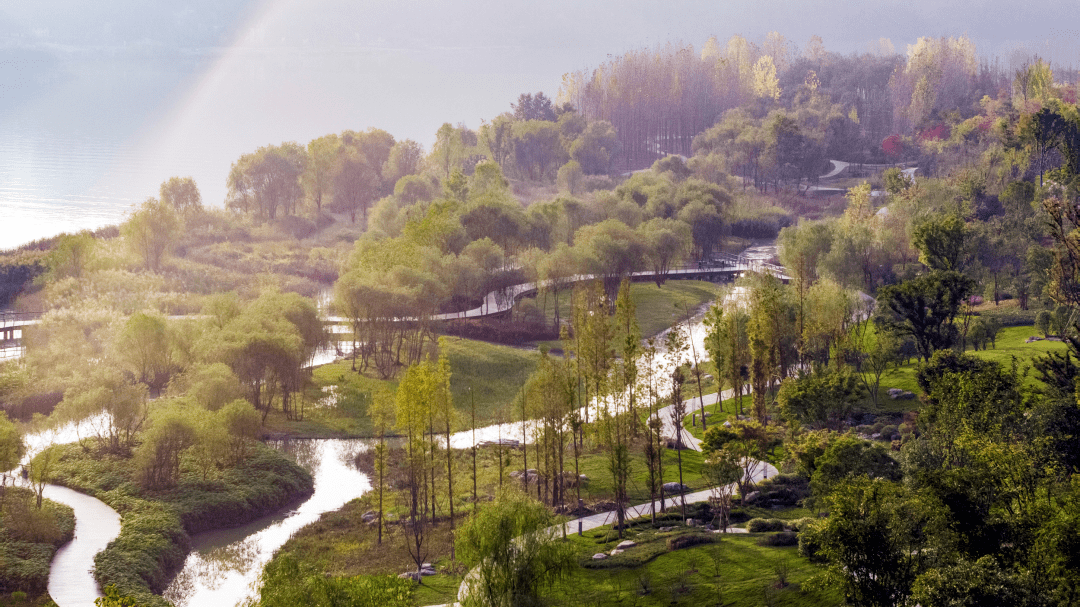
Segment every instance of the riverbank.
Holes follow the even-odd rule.
[[[218,471],[206,478],[194,468],[183,467],[178,485],[170,489],[157,491],[144,490],[138,482],[132,459],[108,454],[96,454],[76,444],[52,446],[55,469],[54,483],[84,492],[102,500],[122,516],[121,534],[95,557],[95,579],[101,588],[114,583],[122,595],[130,596],[147,605],[168,606],[168,601],[159,596],[179,569],[190,547],[191,534],[210,529],[232,527],[277,511],[313,493],[312,477],[303,468],[270,447],[260,445],[254,448],[254,453],[238,466]]]
[[[48,599],[47,594],[50,565],[57,550],[72,540],[75,528],[75,516],[72,508],[45,498],[37,508],[36,497],[31,490],[23,487],[10,486],[1,489],[0,514],[0,597],[6,598],[0,604],[8,604],[8,600],[17,605],[42,603]]]
[[[561,351],[561,341],[526,342],[516,345],[506,345],[452,336],[445,341],[451,368],[451,390],[461,427],[471,426],[473,403],[476,409],[475,422],[481,427],[500,422],[509,422],[520,417],[520,388],[535,369],[539,359],[538,346],[545,345]],[[268,438],[372,438],[375,434],[367,413],[372,395],[383,389],[396,390],[397,378],[381,379],[371,370],[362,373],[352,370],[352,360],[342,359],[313,369],[313,385],[304,392],[304,420],[289,420],[278,411],[271,412],[263,429]],[[717,296],[718,286],[705,281],[670,280],[661,288],[650,282],[632,283],[631,290],[642,335],[659,335],[674,325],[685,323],[687,309],[692,316]],[[563,322],[569,322],[569,288],[559,295]],[[549,298],[547,314],[553,312],[554,298]],[[707,381],[704,389],[715,391],[715,383]],[[688,383],[685,390],[697,391],[696,383]],[[700,327],[700,319],[691,319],[696,327]],[[698,358],[706,354],[699,347]]]

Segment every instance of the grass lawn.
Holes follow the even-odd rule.
[[[969,348],[966,353],[975,357],[996,362],[1007,368],[1015,358],[1022,372],[1025,367],[1030,367],[1034,358],[1052,351],[1063,351],[1068,348],[1063,342],[1043,340],[1025,344],[1027,337],[1039,335],[1033,326],[1015,326],[1002,328],[996,339],[996,347],[978,351]],[[893,400],[888,396],[888,389],[897,388],[922,395],[915,377],[919,362],[913,358],[906,363],[891,368],[883,374],[879,387],[878,404],[874,405],[868,396],[864,401],[861,408],[869,413],[891,415],[919,409],[920,400]],[[706,406],[710,423],[721,423],[734,413],[736,398],[724,401],[722,414],[718,405]],[[697,427],[692,426],[692,414],[697,411],[689,411],[683,426],[699,439],[703,436],[699,421]],[[689,382],[683,392],[688,396],[696,396],[696,386]],[[1039,381],[1033,372],[1026,375],[1025,380],[1029,385],[1034,385]],[[744,409],[748,410],[750,406],[750,396],[744,395]],[[714,383],[710,383],[710,388],[715,392]]]
[[[1022,370],[1026,367],[1030,367],[1034,358],[1052,351],[1064,351],[1068,347],[1062,342],[1043,340],[1025,344],[1026,338],[1039,335],[1033,326],[1002,327],[996,339],[996,346],[983,350],[967,349],[966,354],[982,359],[997,362],[1007,369],[1016,360]],[[890,388],[899,388],[921,395],[915,376],[919,361],[913,359],[906,364],[889,369],[882,377],[879,393],[879,405],[876,410],[868,405],[868,409],[876,413],[896,413],[918,408],[918,401],[891,400],[886,392]],[[1038,382],[1036,375],[1033,371],[1026,376],[1026,382],[1030,387]]]
[[[972,309],[980,315],[987,317],[995,317],[1004,327],[1034,324],[1035,318],[1039,311],[1045,309],[1038,302],[1033,300],[1027,310],[1020,309],[1019,300],[1013,299],[1000,301],[996,306],[992,300],[988,300]]]
[[[548,605],[620,606],[710,605],[718,603],[718,584],[724,605],[805,605],[810,606],[839,605],[841,601],[835,593],[807,590],[802,586],[821,569],[800,556],[795,547],[769,547],[759,545],[759,541],[768,534],[709,534],[693,528],[679,528],[663,533],[649,525],[639,525],[626,533],[637,545],[616,556],[599,561],[592,559],[592,554],[611,551],[619,541],[611,531],[603,528],[568,538],[577,549],[581,566],[567,579],[557,584],[549,594]],[[671,549],[670,540],[679,535],[690,535],[705,543],[682,549]]]
[[[508,416],[522,383],[534,371],[539,359],[539,352],[455,337],[449,337],[446,342],[451,366],[451,387],[461,427],[469,426],[471,411],[470,387],[475,398],[477,425],[486,425],[500,419],[504,413]],[[382,387],[396,389],[397,379],[381,380],[374,373],[360,374],[351,370],[351,361],[345,360],[318,367],[314,371],[314,386],[305,393],[306,410],[303,421],[286,420],[280,412],[269,417],[266,428],[269,433],[282,433],[299,436],[370,436],[373,432],[367,413],[370,395]]]
[[[291,538],[278,552],[289,552],[299,560],[335,575],[395,575],[414,568],[406,547],[406,536],[398,525],[387,525],[382,546],[376,544],[377,528],[362,521],[361,514],[375,508],[376,494],[372,492],[347,504],[339,510],[322,515],[319,521],[306,527]],[[433,563],[441,574],[427,578],[415,589],[414,600],[417,605],[444,603],[453,600],[465,570],[450,563],[451,538],[448,517],[448,504],[443,496],[438,503],[439,525],[428,534],[425,544],[428,549],[427,562]],[[498,491],[501,455],[502,487],[521,486],[520,481],[509,478],[510,471],[522,469],[522,453],[520,449],[484,447],[477,450],[477,488],[481,503]],[[606,454],[588,445],[581,458],[581,472],[590,478],[581,488],[581,498],[588,504],[610,501],[613,494]],[[472,470],[471,451],[456,451],[455,456],[455,513],[457,520],[472,510]],[[640,447],[631,448],[630,503],[648,502],[649,496],[646,481],[647,474]],[[701,475],[701,453],[683,451],[684,482],[694,490],[705,488],[706,482]],[[395,521],[405,512],[404,497],[394,491],[387,491],[384,496],[388,521]],[[677,454],[669,449],[665,454],[665,481],[678,481]],[[436,475],[439,495],[445,496],[445,460],[439,458]],[[568,450],[564,465],[572,472],[574,464],[572,450]],[[535,454],[530,447],[529,467],[536,467]],[[576,491],[570,488],[566,498],[571,504],[576,497]],[[529,492],[535,496],[536,486],[531,484]]]
[[[653,282],[635,282],[631,284],[631,295],[637,305],[637,317],[641,334],[646,337],[655,335],[677,323],[685,320],[682,310],[688,306],[692,314],[700,306],[716,298],[718,286],[707,281],[685,280],[669,280],[660,288]],[[568,321],[571,317],[571,289],[565,289],[559,293],[558,302],[560,318]],[[540,296],[536,299],[536,304],[546,318],[551,319],[554,314],[555,298]],[[558,342],[551,342],[552,347],[562,347]]]

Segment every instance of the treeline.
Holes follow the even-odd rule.
[[[553,356],[543,349],[538,369],[525,381],[508,412],[521,427],[523,469],[509,478],[517,478],[523,492],[559,512],[573,511],[581,498],[582,459],[599,447],[612,481],[621,530],[632,474],[631,460],[636,449],[645,448],[650,495],[676,506],[671,482],[684,480],[680,453],[674,469],[665,470],[665,451],[669,445],[658,416],[669,403],[677,405],[670,420],[681,424],[683,384],[691,379],[680,370],[671,375],[667,372],[697,358],[679,325],[665,335],[666,363],[655,338],[642,343],[628,281],[623,280],[612,303],[599,280],[574,286],[572,318],[561,338],[564,356]],[[395,391],[386,390],[373,394],[369,409],[379,440],[374,450],[372,518],[380,545],[390,512],[397,515],[396,533],[404,533],[404,546],[418,570],[434,556],[428,538],[433,526],[448,524],[452,531],[456,525],[455,504],[471,502],[473,518],[483,497],[477,494],[477,446],[467,447],[463,458],[448,449],[453,431],[465,421],[469,405],[455,404],[449,383],[453,372],[441,339],[438,356],[421,360],[405,368]],[[385,439],[393,430],[406,439],[394,452]],[[498,445],[499,487],[504,483],[502,444]],[[700,391],[701,371],[696,364],[690,369]],[[474,483],[466,483],[470,458]]]
[[[620,168],[640,168],[667,154],[691,155],[695,137],[723,120],[726,112],[739,109],[758,121],[774,112],[795,112],[815,95],[836,108],[835,116],[811,139],[829,158],[858,163],[884,163],[896,159],[898,151],[882,144],[888,137],[924,138],[954,113],[964,120],[974,115],[980,98],[1008,92],[1016,74],[1039,62],[1034,57],[1017,70],[978,55],[974,45],[968,38],[921,38],[902,55],[884,38],[873,52],[845,56],[827,51],[821,38],[813,36],[801,51],[781,34],[772,31],[759,46],[736,34],[725,43],[712,37],[702,47],[668,44],[660,48],[635,50],[613,58],[598,66],[569,73],[564,76],[557,99],[576,108],[588,121],[608,120],[618,135]],[[1024,93],[1044,85],[1045,80],[1021,80]]]
[[[872,196],[869,183],[849,190],[847,211],[839,218],[803,222],[780,232],[780,256],[791,279],[787,286],[765,276],[745,285],[746,293],[710,310],[707,346],[722,383],[739,391],[748,383],[753,392],[752,419],[710,429],[705,436],[709,466],[739,477],[737,462],[760,458],[783,440],[789,474],[760,487],[767,499],[810,506],[828,517],[799,528],[800,553],[827,566],[826,581],[841,589],[848,603],[866,605],[941,605],[985,601],[1014,605],[1071,605],[1077,598],[1077,437],[1080,433],[1073,358],[1079,355],[1076,232],[1080,194],[1080,118],[1070,86],[1055,84],[1034,90],[1027,82],[1054,82],[1047,65],[1036,62],[1017,75],[1012,88],[996,98],[984,98],[978,113],[963,120],[956,115],[937,136],[912,142],[947,178],[910,177],[894,168],[882,174],[883,196]],[[1018,360],[1007,366],[966,353],[994,345],[1004,317],[1027,323],[1038,317],[1041,332],[1056,332],[1066,347],[1032,359],[1033,370]],[[891,368],[911,358],[921,360],[915,374],[923,398],[904,414],[881,420],[882,398],[901,399],[903,390],[885,397],[881,380]],[[1009,299],[1019,300],[1011,316],[995,313]]]

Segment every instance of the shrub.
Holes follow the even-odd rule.
[[[799,544],[798,534],[790,531],[781,531],[783,532],[774,533],[767,535],[759,539],[758,545],[763,546],[779,547],[794,546]]]
[[[29,489],[18,487],[6,487],[5,492],[4,507],[0,517],[3,524],[0,528],[0,592],[28,591],[34,594],[44,593],[47,588],[50,562],[58,547],[72,539],[75,521],[72,509],[65,505],[45,500],[41,509],[36,508],[34,496]]]
[[[667,547],[669,551],[678,550],[698,545],[712,543],[713,539],[711,536],[703,533],[687,533],[672,537],[667,539]]]
[[[825,561],[824,557],[821,553],[822,545],[820,525],[813,524],[803,527],[798,534],[798,546],[799,554],[812,562],[820,563]]]
[[[746,510],[740,507],[732,508],[728,515],[728,519],[731,524],[736,524],[745,522],[751,519],[750,515],[746,511]]]
[[[784,522],[779,519],[774,519],[754,518],[747,522],[746,527],[748,531],[753,533],[764,532],[774,532],[783,531],[785,526]]]
[[[818,519],[811,517],[805,517],[787,522],[787,527],[796,532],[800,532],[807,528],[807,527],[816,523]]]
[[[810,496],[809,479],[797,474],[781,474],[758,482],[755,488],[760,492],[759,502],[765,504],[787,506],[795,506],[803,499]]]
[[[1047,310],[1041,310],[1036,314],[1034,326],[1039,333],[1042,333],[1044,337],[1048,336],[1051,330],[1053,319],[1051,312]]]
[[[893,440],[893,437],[899,434],[899,428],[895,425],[883,426],[880,432],[881,436],[881,440]]]

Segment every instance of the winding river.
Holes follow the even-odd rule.
[[[368,477],[356,469],[353,463],[358,452],[368,448],[363,440],[316,439],[283,441],[274,445],[295,457],[298,463],[310,471],[315,479],[315,492],[310,498],[292,510],[263,518],[240,527],[206,532],[194,536],[192,548],[180,572],[166,590],[164,596],[179,607],[218,605],[233,605],[257,594],[257,580],[264,566],[276,551],[299,529],[317,520],[322,513],[336,510],[372,488]]]
[[[292,455],[315,479],[314,495],[293,509],[260,519],[241,527],[207,532],[193,536],[192,549],[179,573],[164,593],[165,597],[179,607],[236,605],[257,594],[258,579],[263,567],[280,547],[299,529],[317,520],[321,514],[338,509],[349,501],[362,495],[371,488],[369,478],[354,467],[355,456],[369,445],[365,440],[312,439],[283,441],[272,444]],[[92,575],[93,556],[120,532],[119,516],[109,507],[95,498],[58,486],[47,486],[45,496],[75,508],[77,522],[75,539],[57,553],[50,572],[49,592],[60,607],[92,607],[94,598],[101,596]],[[87,435],[100,420],[91,419],[64,428],[30,434],[26,437],[30,456],[50,444],[70,442]],[[456,448],[466,448],[473,443],[510,438],[522,440],[522,423],[516,422],[464,431],[452,435],[451,444]],[[691,322],[690,336],[699,360],[707,358],[703,346],[705,330],[700,313]],[[775,255],[774,247],[754,247],[746,252],[764,259]],[[332,359],[332,353],[326,351],[315,364],[322,364]],[[666,360],[657,370],[661,374],[671,366]]]

